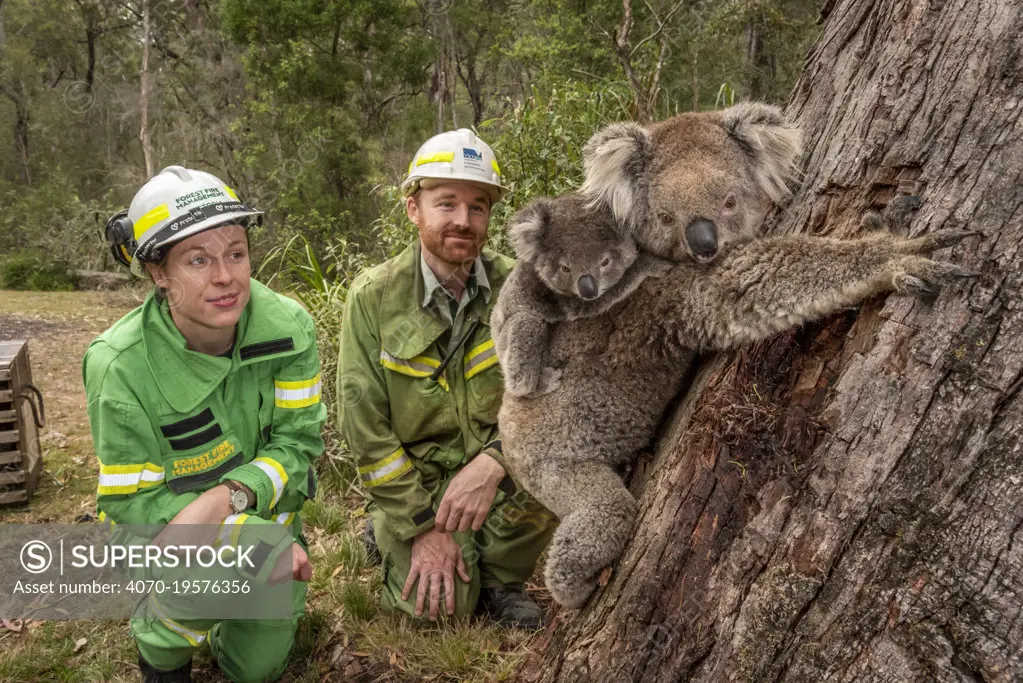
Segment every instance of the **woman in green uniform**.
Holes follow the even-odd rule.
[[[97,500],[100,518],[118,524],[290,524],[294,541],[288,554],[279,552],[268,558],[276,578],[295,578],[293,619],[216,621],[137,618],[131,621],[144,681],[190,681],[192,651],[207,639],[220,669],[234,681],[276,680],[285,668],[312,571],[301,537],[300,507],[316,490],[314,462],[323,450],[321,427],[327,413],[320,399],[320,371],[313,320],[300,305],[251,279],[246,226],[262,214],[244,205],[230,188],[209,173],[169,166],[138,190],[129,208],[109,221],[106,232],[115,256],[138,276],[148,275],[155,283],[154,293],[92,343],[82,363],[89,417],[100,471]]]

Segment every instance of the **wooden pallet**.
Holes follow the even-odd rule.
[[[30,499],[38,484],[42,468],[42,455],[39,442],[39,426],[36,418],[43,419],[43,408],[39,403],[32,384],[27,342],[22,340],[0,342],[0,505],[14,503],[25,503]]]

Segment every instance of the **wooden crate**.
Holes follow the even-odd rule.
[[[27,342],[22,340],[0,341],[0,504],[23,503],[28,501],[37,487],[42,467],[42,455],[39,441],[40,429],[44,420],[44,409],[41,395],[32,383]]]

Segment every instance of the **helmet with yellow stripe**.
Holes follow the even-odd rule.
[[[472,131],[466,128],[434,135],[420,147],[409,166],[408,175],[401,187],[406,196],[414,194],[418,189],[453,182],[466,182],[480,187],[488,192],[492,203],[500,200],[506,189],[501,183],[501,171],[492,149]]]
[[[180,166],[169,166],[149,180],[135,195],[128,209],[117,214],[107,222],[106,237],[116,260],[129,267],[134,275],[144,276],[143,262],[160,262],[172,245],[199,232],[227,224],[247,226],[253,218],[259,219],[263,213],[244,205],[233,190],[216,177],[206,172],[187,169]]]

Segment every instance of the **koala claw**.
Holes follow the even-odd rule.
[[[952,229],[942,229],[907,241],[906,244],[909,248],[910,253],[928,253],[954,245],[966,238],[982,234],[977,231]]]
[[[918,263],[913,264],[910,268],[896,275],[893,282],[894,288],[897,292],[905,294],[932,294],[938,291],[942,285],[948,284],[957,280],[974,278],[981,274],[951,263],[920,259]]]

